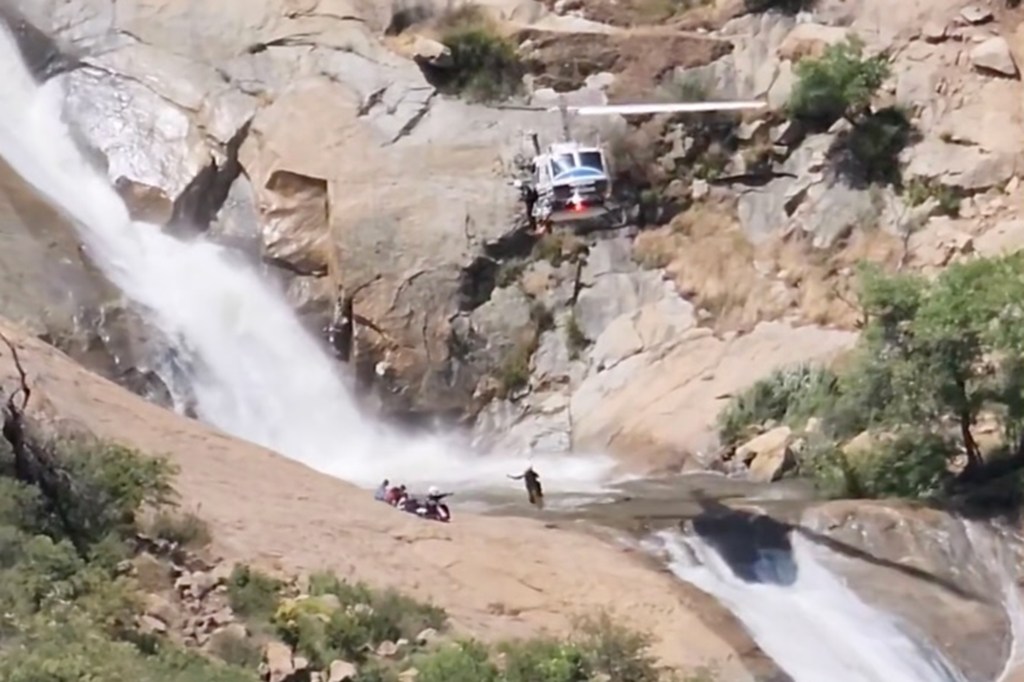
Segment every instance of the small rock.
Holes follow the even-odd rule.
[[[210,614],[209,620],[214,626],[219,627],[232,623],[235,619],[234,615],[231,609],[227,607],[218,610]]]
[[[286,645],[280,642],[272,641],[265,645],[263,659],[266,665],[268,682],[281,682],[294,673],[295,669],[293,665],[291,649]]]
[[[933,20],[929,20],[924,25],[922,29],[922,36],[927,42],[934,43],[938,43],[944,41],[947,37],[947,25]]]
[[[320,609],[328,612],[332,612],[341,609],[342,605],[339,597],[336,595],[328,593],[329,594],[322,594],[312,598]]]
[[[585,87],[589,89],[598,90],[605,90],[612,86],[616,80],[616,75],[609,72],[599,72],[588,76],[585,80]]]
[[[450,67],[454,64],[452,54],[450,48],[443,43],[423,36],[416,36],[412,45],[413,59],[419,62],[425,63],[438,68],[446,68]]]
[[[209,575],[219,584],[226,584],[228,581],[233,571],[233,567],[226,563],[219,563],[212,568]]]
[[[762,135],[768,134],[768,123],[763,119],[758,119],[753,121],[741,123],[736,130],[736,138],[743,141],[750,141]]]
[[[411,668],[406,670],[399,674],[398,678],[400,682],[415,682],[418,676],[418,670],[415,668]]]
[[[167,632],[168,628],[167,624],[162,620],[156,617],[147,614],[142,616],[140,619],[140,628],[143,632],[150,633],[163,634]]]
[[[706,197],[710,192],[710,187],[707,181],[702,179],[695,179],[692,184],[691,190],[692,198],[695,200],[700,200]]]
[[[310,668],[310,664],[309,660],[302,656],[293,656],[293,666],[295,671],[299,672],[307,670]]]
[[[778,59],[791,61],[795,63],[804,57],[820,57],[828,46],[843,42],[846,38],[848,29],[844,27],[831,26],[814,23],[802,23],[796,25],[784,39],[777,49]]]
[[[379,644],[376,651],[377,657],[390,658],[396,656],[399,652],[400,647],[395,642],[389,641],[384,641]]]
[[[421,646],[426,646],[436,642],[439,638],[439,634],[437,630],[433,628],[427,628],[418,634],[415,639],[416,643]]]
[[[145,614],[151,616],[155,617],[167,624],[173,623],[178,612],[169,600],[158,594],[150,594],[146,596],[145,610]]]
[[[346,661],[340,660],[335,660],[329,665],[327,682],[350,682],[355,679],[358,671],[355,665]]]
[[[214,633],[214,637],[223,637],[232,639],[243,640],[249,636],[249,632],[246,626],[241,623],[231,623]]]
[[[994,72],[1008,76],[1018,76],[1018,70],[1014,60],[1008,43],[1004,38],[997,36],[988,39],[973,48],[970,53],[970,59],[976,69]]]
[[[1006,194],[1013,194],[1020,188],[1020,182],[1019,177],[1015,176],[1010,179],[1006,185],[1005,190]]]
[[[993,17],[993,13],[987,8],[976,5],[969,5],[960,10],[960,16],[968,23],[977,25],[990,21]]]

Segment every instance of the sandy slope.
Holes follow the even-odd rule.
[[[60,352],[26,335],[23,330],[0,318],[0,331],[15,342],[34,389],[32,411],[60,418],[151,452],[168,454],[182,467],[179,485],[185,504],[199,511],[213,526],[218,551],[230,558],[241,558],[293,571],[325,567],[378,584],[392,585],[432,599],[449,609],[458,625],[485,637],[520,634],[547,627],[564,628],[569,614],[607,607],[659,636],[658,653],[671,664],[697,665],[713,659],[723,663],[724,679],[737,682],[750,679],[728,644],[694,613],[701,598],[686,594],[671,578],[648,567],[636,557],[590,536],[551,528],[530,520],[476,517],[461,513],[449,527],[423,522],[373,501],[368,493],[263,449],[229,437],[153,405],[78,366]],[[0,383],[9,390],[15,377],[11,353],[0,344]],[[715,628],[734,641],[735,632],[720,623]],[[718,622],[722,614],[708,614]]]

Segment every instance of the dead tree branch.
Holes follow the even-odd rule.
[[[23,484],[39,490],[48,509],[54,514],[65,533],[81,556],[86,556],[87,549],[75,524],[68,506],[72,484],[67,474],[59,465],[45,440],[32,434],[32,427],[25,413],[31,394],[28,376],[15,345],[0,332],[0,338],[11,354],[18,377],[18,386],[8,395],[2,411],[2,435],[11,447],[14,457],[14,471],[16,479]]]

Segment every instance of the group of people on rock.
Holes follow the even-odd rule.
[[[404,511],[412,513],[424,514],[429,517],[439,517],[447,522],[449,511],[441,501],[454,493],[443,493],[435,486],[430,486],[425,500],[421,501],[410,495],[405,484],[392,486],[390,480],[385,479],[375,491],[374,498]],[[540,478],[531,465],[522,473],[518,475],[507,475],[511,480],[524,480],[529,503],[539,509],[543,509],[544,504],[543,493]]]

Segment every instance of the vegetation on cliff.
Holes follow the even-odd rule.
[[[805,367],[778,372],[735,399],[720,417],[720,434],[726,443],[739,443],[752,426],[774,421],[807,430],[800,459],[800,470],[814,477],[827,492],[835,496],[941,498],[963,494],[980,503],[1017,504],[1020,489],[1018,472],[1024,462],[1024,333],[1020,324],[1024,311],[1024,254],[1016,254],[955,264],[931,280],[918,274],[891,274],[866,266],[861,273],[860,304],[864,317],[862,338],[856,351],[835,370]],[[983,442],[977,435],[982,427],[990,437]]]
[[[448,12],[441,19],[441,42],[450,49],[452,66],[443,73],[439,85],[446,90],[462,95],[471,101],[491,102],[506,99],[518,93],[522,87],[522,79],[525,71],[514,44],[503,34],[478,5],[470,4]]]
[[[0,441],[0,614],[0,678],[12,682],[77,682],[87,679],[146,679],[155,682],[244,682],[254,680],[256,673],[205,658],[145,634],[138,625],[143,596],[135,579],[125,574],[123,561],[130,557],[137,512],[146,503],[164,504],[169,498],[172,468],[162,460],[142,457],[132,450],[100,441],[77,439],[31,444],[33,450],[46,452],[60,485],[26,483],[28,461],[5,441]]]

